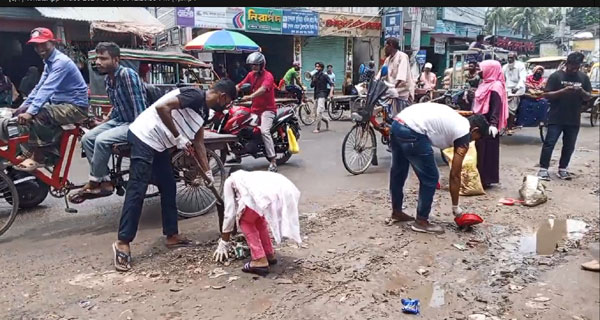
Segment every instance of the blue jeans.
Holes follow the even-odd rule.
[[[561,133],[563,134],[563,145],[559,162],[559,169],[565,169],[567,168],[575,148],[576,143],[579,130],[579,126],[568,125],[548,124],[547,134],[542,149],[540,157],[540,168],[548,169],[550,164],[552,153]]]
[[[289,85],[285,87],[286,91],[287,91],[294,94],[298,100],[298,104],[301,104],[302,102],[302,90],[297,86],[293,85]]]
[[[157,152],[139,139],[130,131],[128,131],[127,139],[131,145],[131,157],[129,177],[119,226],[118,239],[127,242],[131,242],[135,237],[138,227],[144,200],[148,185],[154,173],[154,177],[160,192],[162,217],[163,234],[167,236],[178,234],[178,227],[177,220],[178,216],[176,204],[176,183],[171,165],[171,157],[168,149],[162,152]]]
[[[127,142],[127,135],[129,123],[119,122],[111,119],[87,132],[82,138],[82,147],[88,160],[90,167],[90,175],[89,180],[97,182],[110,181],[108,163],[111,156],[113,143],[114,144]]]
[[[417,218],[421,220],[428,220],[434,195],[436,190],[436,186],[439,179],[439,173],[435,162],[433,149],[429,138],[425,135],[416,132],[408,127],[397,122],[393,121],[391,132],[392,165],[390,175],[390,190],[392,203],[392,207],[395,213],[402,213],[403,195],[403,188],[407,178],[410,164],[415,172],[419,180],[419,190],[417,212]]]

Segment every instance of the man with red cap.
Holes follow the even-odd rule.
[[[46,162],[53,162],[60,157],[58,146],[60,142],[62,131],[61,126],[80,122],[87,117],[89,104],[88,99],[88,88],[78,68],[70,58],[55,48],[55,39],[52,31],[46,28],[37,28],[31,31],[31,37],[27,44],[33,44],[35,50],[42,59],[45,65],[43,73],[38,83],[17,111],[19,124],[29,126],[29,148],[32,156],[15,166],[15,170],[32,171],[44,166]]]

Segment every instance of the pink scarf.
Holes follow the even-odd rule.
[[[502,104],[500,112],[499,122],[497,130],[501,130],[506,127],[509,111],[505,85],[505,81],[500,62],[493,60],[485,60],[479,64],[481,70],[483,75],[482,79],[475,93],[475,99],[473,105],[472,111],[477,114],[487,114],[489,111],[489,104],[492,90],[493,91],[497,92],[501,98]]]

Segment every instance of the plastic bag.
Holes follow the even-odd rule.
[[[477,167],[477,153],[476,151],[475,142],[471,142],[467,153],[463,161],[461,173],[461,184],[459,194],[464,196],[473,195],[481,195],[485,194]],[[454,149],[453,147],[442,150],[444,156],[448,159],[448,163],[451,164],[454,153]]]
[[[545,186],[542,184],[540,179],[536,176],[528,175],[523,178],[523,182],[522,186],[519,190],[519,193],[524,206],[528,206],[532,207],[547,202],[548,198],[545,192]]]
[[[296,139],[294,134],[290,127],[287,128],[287,132],[289,148],[288,150],[293,154],[299,153],[299,146]]]

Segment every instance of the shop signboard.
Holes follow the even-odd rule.
[[[424,65],[426,61],[426,50],[419,50],[416,56],[416,60],[420,66]]]
[[[283,10],[282,29],[283,34],[293,35],[314,36],[318,36],[319,26],[319,15],[317,12],[305,10]]]
[[[319,13],[319,36],[330,36],[353,37],[375,37],[379,38],[381,35],[381,18],[374,16],[365,16],[342,14],[331,14]]]
[[[178,26],[213,29],[221,29],[244,30],[244,7],[178,7],[176,10],[176,22]]]
[[[384,15],[384,39],[392,37],[396,38],[401,39],[403,30],[402,11],[398,12],[390,13]]]
[[[407,29],[412,29],[412,22],[413,22],[418,10],[422,10],[421,25],[421,31],[432,31],[436,28],[437,11],[437,7],[409,7],[403,12],[404,28]]]
[[[246,7],[246,16],[245,14],[246,22],[246,31],[251,32],[266,33],[281,34],[282,30],[283,10],[277,9],[266,8],[250,7]]]

